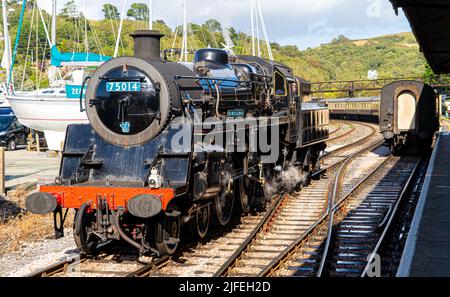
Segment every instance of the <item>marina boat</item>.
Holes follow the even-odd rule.
[[[71,124],[76,124],[89,123],[85,112],[80,110],[80,96],[82,92],[82,84],[85,76],[88,75],[93,68],[97,67],[111,58],[102,55],[91,53],[79,53],[75,52],[67,53],[61,53],[56,46],[56,0],[53,0],[53,11],[51,37],[47,34],[47,39],[51,49],[51,65],[50,72],[54,73],[58,73],[60,67],[65,67],[71,71],[70,78],[67,80],[61,79],[53,81],[53,87],[27,92],[12,92],[5,96],[21,124],[35,131],[44,132],[47,144],[49,150],[56,151],[62,151],[67,126]],[[15,48],[19,39],[20,38],[16,38]],[[35,8],[40,12],[40,8],[35,6]],[[15,51],[14,50],[13,59],[14,60]]]
[[[16,92],[12,95],[6,96],[19,121],[25,126],[37,131],[44,132],[49,150],[60,151],[65,138],[66,129],[69,124],[84,123],[88,123],[86,112],[80,112],[80,104],[79,95],[81,88],[81,81],[71,81],[64,87],[47,88],[31,92]],[[78,74],[85,71],[81,70],[77,70],[71,75]]]
[[[4,108],[5,107],[10,108],[10,105],[7,99],[6,100],[7,92],[6,84],[1,84],[0,87],[0,108]]]

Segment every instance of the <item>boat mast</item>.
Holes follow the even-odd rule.
[[[56,38],[56,34],[57,14],[57,0],[52,0],[52,15],[51,36],[51,43],[50,48],[56,47],[57,42]],[[59,71],[56,66],[52,66],[49,70],[49,75],[50,85],[53,85],[54,83],[57,79],[57,74]],[[44,22],[44,27],[46,31],[47,30],[45,24]],[[43,20],[44,21],[44,20],[41,12],[41,16]]]
[[[181,63],[183,60],[183,56],[186,63],[188,59],[188,45],[187,40],[188,36],[187,27],[187,23],[186,4],[186,0],[183,0],[183,34],[182,47],[180,61]]]
[[[153,1],[151,0],[149,0],[149,22],[148,27],[149,25],[149,30],[153,30]]]
[[[4,57],[3,55],[4,61],[2,61],[2,63],[5,67],[7,75],[7,82],[9,83],[11,80],[11,45],[9,33],[8,22],[8,15],[7,17],[8,11],[7,4],[6,0],[2,0],[2,9],[3,19],[4,41],[4,47],[5,45],[4,53]],[[8,89],[9,91],[9,87],[8,85]]]
[[[255,32],[254,15],[254,0],[251,0],[250,3],[250,9],[251,25],[251,29],[252,47],[252,55],[255,56],[256,56],[255,38]]]
[[[118,56],[119,46],[121,39],[121,35],[123,26],[123,22],[125,17],[125,12],[126,8],[127,0],[124,0],[121,14],[121,18],[118,33],[118,38],[117,38],[115,47],[114,56],[112,57],[116,58]]]
[[[267,29],[262,12],[260,2],[259,0],[256,0],[257,7],[258,13],[262,27],[263,32],[267,47],[267,50],[269,55],[269,59],[272,60],[273,60],[273,55],[270,43],[269,37],[267,31]]]
[[[23,0],[20,14],[19,19],[18,29],[15,40],[14,48],[10,62],[9,78],[7,82],[8,89],[8,91],[12,83],[13,75],[13,69],[15,62],[16,57],[21,34],[23,22],[25,11],[27,4],[27,0]],[[9,39],[9,35],[8,33],[8,37]]]
[[[56,30],[57,12],[57,0],[53,0],[52,7],[52,21],[51,38],[52,46],[56,46]]]
[[[260,43],[261,45],[260,34],[260,29],[259,16],[257,8],[256,7],[254,8],[257,14],[256,15],[256,33],[257,49],[257,53],[258,57],[261,57],[261,50]]]

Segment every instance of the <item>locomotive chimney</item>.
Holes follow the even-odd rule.
[[[134,38],[134,56],[138,58],[149,60],[161,60],[160,49],[160,40],[164,35],[158,31],[154,30],[138,30],[134,32],[136,33],[130,35]]]

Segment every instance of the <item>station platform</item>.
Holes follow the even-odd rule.
[[[436,143],[431,159],[412,223],[397,275],[399,277],[450,277],[450,134],[444,122],[443,128]]]

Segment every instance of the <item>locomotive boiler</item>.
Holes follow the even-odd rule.
[[[160,53],[161,34],[156,31],[141,30],[132,35],[135,42],[134,56],[113,59],[103,64],[88,80],[84,102],[80,98],[80,108],[86,110],[90,124],[70,125],[67,129],[59,175],[54,184],[41,186],[39,192],[30,195],[26,202],[28,210],[37,214],[54,213],[56,234],[62,235],[63,209],[75,209],[74,230],[75,242],[82,252],[92,254],[99,245],[115,240],[124,240],[142,252],[158,255],[174,253],[179,245],[183,225],[190,223],[197,237],[204,238],[212,224],[227,225],[234,212],[262,211],[270,198],[269,186],[273,188],[282,173],[290,168],[297,168],[299,184],[311,172],[316,169],[328,135],[328,109],[315,103],[302,103],[304,81],[293,75],[292,69],[280,63],[249,56],[230,57],[226,51],[218,49],[201,49],[196,52],[193,63],[178,63],[162,60]]]

